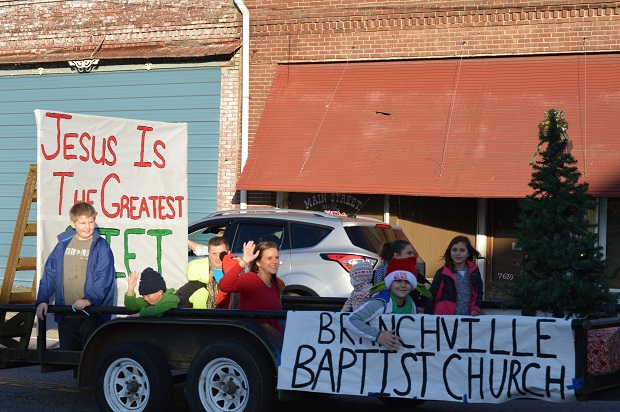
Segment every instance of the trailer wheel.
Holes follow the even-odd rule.
[[[192,411],[225,412],[271,412],[275,393],[275,383],[273,369],[264,357],[252,348],[238,341],[214,342],[201,351],[194,359],[189,369],[186,387],[186,395],[188,403]]]
[[[113,346],[104,353],[97,365],[94,384],[95,388],[95,397],[100,411],[112,411],[116,412],[133,411],[155,411],[170,410],[172,403],[173,387],[171,371],[164,356],[154,347],[141,343],[124,343]]]

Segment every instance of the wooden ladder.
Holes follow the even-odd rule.
[[[36,183],[37,179],[37,164],[30,164],[21,203],[16,221],[12,242],[9,253],[5,272],[0,291],[0,304],[33,304],[36,297],[36,257],[21,257],[20,254],[25,236],[37,236],[37,228],[36,223],[28,223],[29,216],[32,204],[37,201]],[[19,312],[7,317],[7,311],[3,309],[0,313],[0,345],[12,348],[27,348],[34,324],[35,312]],[[15,277],[17,271],[33,271],[33,281],[29,291],[13,291],[13,285]]]

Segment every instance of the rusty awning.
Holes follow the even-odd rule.
[[[382,193],[400,195],[454,197],[522,197],[530,193],[531,160],[538,143],[538,124],[548,109],[562,110],[569,124],[568,133],[574,144],[572,152],[585,181],[590,183],[590,193],[600,197],[620,197],[620,138],[616,120],[620,109],[620,53],[480,58],[281,65],[278,69],[255,137],[251,143],[248,159],[236,189],[288,192]]]

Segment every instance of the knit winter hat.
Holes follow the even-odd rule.
[[[151,294],[156,292],[160,290],[166,291],[166,283],[161,274],[148,267],[142,273],[140,279],[139,288],[139,292],[142,296]]]
[[[389,263],[384,280],[387,289],[389,290],[394,280],[407,280],[412,286],[415,289],[417,285],[416,277],[417,273],[415,266],[417,261],[416,257],[412,256],[403,259],[393,258]]]
[[[372,278],[373,271],[372,266],[369,262],[365,261],[361,261],[353,265],[350,270],[351,284],[355,287],[357,283],[361,284],[365,281],[370,282]]]

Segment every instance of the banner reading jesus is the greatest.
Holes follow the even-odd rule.
[[[39,277],[43,272],[43,265],[57,241],[57,235],[70,226],[69,210],[75,202],[85,201],[92,204],[97,212],[96,223],[101,233],[108,241],[114,254],[118,293],[117,300],[122,306],[122,297],[127,288],[126,275],[132,271],[142,272],[146,267],[151,267],[163,275],[168,287],[178,287],[183,284],[187,255],[187,126],[183,123],[170,123],[96,116],[36,109],[37,135],[37,264]]]

